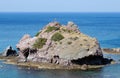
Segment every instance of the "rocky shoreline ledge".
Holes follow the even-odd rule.
[[[120,54],[120,48],[104,48],[102,49],[104,53],[113,54]]]
[[[41,30],[33,37],[27,34],[22,37],[16,47],[18,50],[18,55],[10,46],[4,53],[3,52],[1,57],[0,55],[0,59],[5,60],[5,63],[8,64],[12,64],[20,66],[24,66],[33,67],[40,69],[78,69],[85,70],[93,68],[99,68],[109,64],[114,60],[112,59],[105,58],[104,59],[102,50],[96,38],[93,38],[84,34],[79,30],[77,25],[72,22],[68,22],[68,24],[66,25],[61,25],[60,23],[56,22],[52,22],[48,24]]]
[[[0,60],[4,60],[4,62],[2,63],[15,65],[19,66],[26,67],[30,69],[31,68],[39,70],[40,69],[58,69],[65,70],[63,69],[68,70],[77,70],[75,69],[85,70],[96,69],[104,67],[106,65],[85,65],[87,64],[80,65],[76,65],[76,64],[69,66],[58,65],[50,63],[45,63],[33,62],[27,61],[29,62],[18,62],[17,56],[7,56],[9,57],[0,56]]]

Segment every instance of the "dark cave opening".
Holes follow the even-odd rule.
[[[25,56],[26,60],[29,55],[29,50],[31,49],[28,48],[24,50],[23,52],[24,58]]]
[[[28,48],[24,50],[23,49],[23,54],[26,60],[27,60],[28,56],[31,54],[33,54],[37,52],[37,50],[36,49],[32,49]]]
[[[112,59],[103,58],[103,56],[96,56],[90,55],[90,56],[82,58],[76,59],[74,61],[74,59],[70,61],[74,64],[83,65],[83,64],[90,65],[101,65],[110,64],[112,60]]]

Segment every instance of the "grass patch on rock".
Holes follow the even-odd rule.
[[[48,26],[46,31],[44,32],[48,32],[48,33],[54,30],[59,30],[59,28],[57,27],[52,26]]]
[[[33,46],[35,48],[39,49],[43,47],[46,43],[47,39],[45,38],[40,38],[38,39],[37,39]]]
[[[65,38],[64,37],[63,35],[59,33],[55,33],[51,38],[51,40],[55,41],[59,41]]]

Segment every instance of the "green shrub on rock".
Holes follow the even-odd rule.
[[[52,37],[51,40],[55,41],[59,41],[65,38],[64,37],[63,35],[59,33],[55,33]]]
[[[40,38],[37,40],[36,41],[33,46],[33,47],[38,49],[42,48],[45,44],[47,40],[46,38]]]
[[[70,41],[66,43],[70,44],[69,45],[73,43]]]
[[[74,30],[62,29],[64,32],[72,33],[73,31]]]
[[[59,28],[57,27],[52,26],[48,26],[46,31],[44,32],[50,32],[54,30],[59,30]]]

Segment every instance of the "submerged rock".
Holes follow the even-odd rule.
[[[14,50],[13,50],[11,46],[8,46],[2,54],[2,56],[16,56],[17,54],[18,53]]]
[[[82,64],[90,65],[88,64],[96,65],[100,65],[110,63],[108,62],[107,63],[105,58],[104,60],[103,56],[102,51],[98,42],[97,39],[90,37],[84,34],[79,30],[77,25],[72,22],[68,22],[68,23],[66,26],[56,22],[52,22],[47,25],[41,30],[38,32],[36,36],[32,38],[28,35],[26,35],[21,39],[17,45],[18,51],[19,49],[19,58],[25,59],[28,61],[32,61],[41,62],[57,64],[64,65],[80,64],[84,65]],[[111,60],[107,60],[108,61],[110,61]]]

